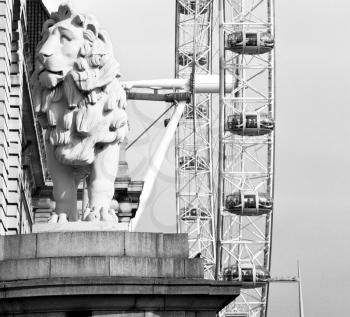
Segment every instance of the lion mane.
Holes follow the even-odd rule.
[[[38,45],[36,53],[36,67],[31,77],[32,92],[34,108],[41,126],[46,130],[45,139],[53,145],[56,158],[63,163],[78,166],[91,164],[100,150],[107,143],[122,142],[128,131],[128,125],[126,111],[126,98],[125,93],[119,82],[120,72],[119,65],[113,56],[112,44],[105,31],[101,30],[93,17],[77,13],[68,5],[61,5],[57,12],[52,13],[50,17],[43,25],[42,38]],[[67,18],[72,20],[72,25],[83,28],[83,44],[73,67],[65,76],[63,80],[59,82],[53,87],[48,87],[40,82],[39,77],[43,67],[39,60],[38,53],[50,35],[49,36],[48,28]]]

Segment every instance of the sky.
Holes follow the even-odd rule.
[[[306,317],[347,316],[350,304],[348,300],[350,259],[349,245],[350,239],[350,169],[350,130],[350,83],[349,38],[345,31],[349,29],[348,15],[350,11],[350,3],[345,0],[332,1],[324,0],[298,0],[288,1],[276,0],[276,162],[272,264],[272,276],[296,276],[296,260],[300,261],[302,273],[305,313]],[[174,72],[175,0],[169,0],[76,0],[72,4],[83,13],[92,13],[111,36],[116,57],[121,65],[122,80],[133,80],[163,78],[173,78]],[[140,230],[175,232],[175,201],[173,151],[171,147],[163,166],[150,203],[151,207]],[[141,180],[164,131],[162,121],[126,154],[133,178]],[[297,284],[278,284],[271,286],[268,317],[298,317]],[[149,102],[136,102],[128,101],[128,112],[131,125],[130,140],[134,139],[167,106]],[[50,11],[56,8],[60,1],[48,0],[44,1]]]

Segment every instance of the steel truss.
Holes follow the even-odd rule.
[[[199,254],[205,261],[205,278],[214,278],[215,260],[215,242],[213,196],[212,171],[211,100],[210,94],[192,94],[192,102],[187,104],[176,133],[176,187],[177,231],[188,234],[191,258]],[[177,78],[192,78],[198,74],[210,74],[212,65],[211,59],[212,31],[212,0],[202,0],[198,1],[188,0],[176,0],[176,65],[175,72]]]
[[[220,58],[220,72],[222,82],[227,74],[234,78],[234,91],[228,95],[221,90],[220,100],[221,114],[219,149],[222,153],[219,158],[219,181],[217,265],[217,278],[227,279],[227,271],[244,267],[261,268],[268,273],[270,269],[272,222],[272,207],[264,212],[259,212],[259,208],[249,212],[244,207],[250,198],[257,205],[261,196],[273,200],[274,156],[274,134],[273,127],[275,103],[274,96],[274,51],[263,52],[261,47],[251,48],[247,40],[250,35],[258,40],[265,35],[274,35],[273,0],[218,0],[221,17],[219,35],[221,41]],[[241,290],[241,295],[222,312],[223,316],[240,316],[259,317],[266,316],[267,307],[268,285],[267,281],[257,282],[254,276],[254,281],[243,282],[245,288]],[[233,194],[240,199],[242,209],[238,212],[228,208],[228,196]],[[261,131],[261,118],[268,118],[270,125],[266,131]],[[229,44],[233,34],[242,38],[242,43],[236,42],[236,47]],[[235,125],[236,129],[232,129],[231,118]],[[242,280],[241,274],[238,279]]]

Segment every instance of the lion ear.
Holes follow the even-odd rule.
[[[97,27],[93,24],[89,23],[86,28],[86,29],[90,31],[94,34],[95,38],[97,37]]]
[[[63,20],[69,18],[73,15],[74,11],[70,3],[64,3],[66,4],[61,4],[58,9],[57,14],[59,18],[59,20]]]
[[[109,53],[113,53],[113,48],[112,43],[108,34],[105,30],[101,30],[98,35],[98,38],[105,44],[109,51]]]

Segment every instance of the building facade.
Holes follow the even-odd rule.
[[[34,49],[40,37],[42,22],[47,19],[49,13],[39,0],[8,0],[0,2],[0,17],[1,21],[0,28],[0,93],[0,231],[0,235],[17,234],[30,232],[33,221],[33,198],[38,188],[44,185],[44,172],[42,152],[40,148],[40,131],[35,124],[35,117],[32,109],[29,85],[29,79],[33,66]]]

